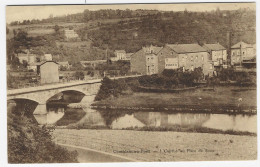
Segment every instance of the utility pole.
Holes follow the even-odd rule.
[[[242,43],[241,41],[240,48],[240,68],[242,65]]]

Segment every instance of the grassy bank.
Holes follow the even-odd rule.
[[[202,87],[195,90],[177,93],[145,93],[137,92],[130,95],[123,95],[117,98],[112,97],[104,100],[98,101],[92,104],[93,108],[125,109],[136,110],[156,110],[184,112],[193,112],[200,113],[198,112],[221,113],[233,113],[252,114],[256,114],[256,90],[252,89],[248,89],[237,87],[225,87],[215,87],[215,91],[205,91]],[[238,91],[239,89],[244,91]]]
[[[214,128],[201,127],[182,127],[178,125],[174,125],[176,126],[166,127],[154,127],[150,126],[140,127],[135,127],[123,128],[120,130],[125,130],[144,131],[163,132],[168,132],[166,131],[173,132],[181,132],[196,133],[200,133],[219,134],[238,135],[243,136],[252,136],[256,137],[258,135],[255,133],[244,131],[225,130],[213,129]],[[80,124],[72,124],[74,125],[69,125],[65,127],[56,127],[56,129],[75,129],[79,130],[84,129],[90,129],[101,130],[110,129],[109,127],[105,126],[95,126]]]

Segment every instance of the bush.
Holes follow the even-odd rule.
[[[82,80],[84,79],[84,73],[81,71],[77,71],[77,73],[76,71],[74,75],[75,79]]]
[[[13,106],[8,105],[8,162],[11,163],[62,163],[67,162],[65,163],[71,162],[69,163],[77,162],[77,151],[71,152],[59,146],[52,142],[52,138],[50,134],[51,130],[46,128],[45,126],[40,127],[34,122],[32,118],[26,117],[23,112],[19,111]]]

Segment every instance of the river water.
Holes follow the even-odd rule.
[[[113,129],[123,129],[141,127],[172,127],[177,125],[181,127],[195,127],[197,128],[202,127],[216,129],[221,130],[225,130],[244,131],[256,133],[257,131],[257,124],[256,126],[257,119],[257,115],[233,115],[223,114],[191,113],[170,113],[159,111],[121,111],[113,110],[109,111],[99,110],[101,111],[88,108],[84,109],[73,109],[65,107],[61,107],[57,108],[48,108],[48,115],[33,115],[39,124],[55,124],[64,126],[71,125],[76,125],[80,127],[103,127]]]

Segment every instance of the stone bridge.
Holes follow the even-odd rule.
[[[25,88],[22,89],[8,90],[7,95],[7,100],[14,100],[25,99],[33,101],[37,103],[38,103],[38,105],[35,110],[33,114],[46,114],[47,112],[46,106],[46,102],[52,97],[56,95],[65,91],[74,91],[82,93],[86,96],[95,96],[99,90],[100,88],[101,82],[100,78],[96,80],[86,81],[79,81],[68,83],[60,83],[51,85],[47,85],[35,87]]]
[[[45,85],[34,87],[18,89],[10,90],[7,91],[7,100],[14,100],[25,99],[33,101],[37,103],[38,103],[38,105],[35,110],[33,114],[46,114],[47,112],[46,104],[49,99],[54,96],[65,91],[74,91],[82,93],[85,95],[82,100],[86,99],[85,97],[91,97],[88,99],[93,99],[93,95],[94,97],[98,92],[100,88],[101,84],[101,79],[94,79],[96,80],[81,81],[77,81],[66,83],[58,83],[49,85]],[[125,76],[110,78],[112,79],[116,79],[134,77],[141,76],[139,75],[136,75],[132,76]]]

